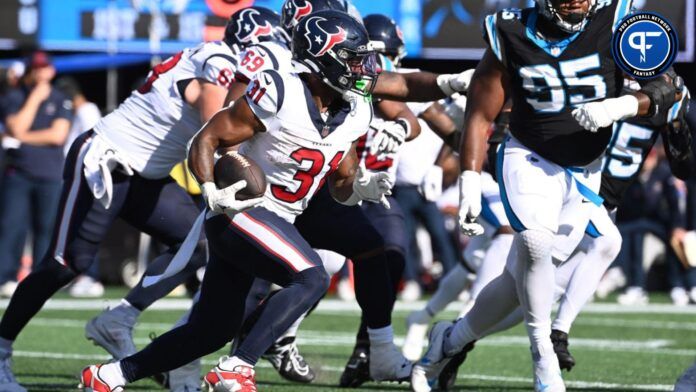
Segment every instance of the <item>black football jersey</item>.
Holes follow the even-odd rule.
[[[521,143],[547,159],[563,166],[581,166],[589,164],[604,152],[612,136],[611,126],[594,133],[584,130],[572,116],[572,110],[585,103],[619,96],[623,85],[622,73],[613,60],[611,51],[612,31],[615,25],[630,12],[631,0],[597,0],[597,9],[582,31],[574,34],[561,41],[546,41],[538,35],[536,26],[540,16],[534,7],[522,10],[508,9],[486,17],[484,21],[484,36],[491,50],[503,64],[509,73],[513,103],[510,121],[510,131]]]
[[[603,163],[603,167],[600,194],[604,199],[604,203],[610,210],[620,205],[624,195],[629,187],[635,180],[642,168],[646,157],[654,145],[660,133],[658,128],[651,124],[649,119],[636,118],[629,121],[617,123]]]

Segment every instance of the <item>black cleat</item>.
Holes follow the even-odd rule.
[[[361,347],[356,347],[353,352],[340,378],[339,386],[343,388],[359,388],[362,384],[371,380],[370,376],[369,361],[369,348]]]
[[[554,350],[558,358],[560,368],[569,371],[574,367],[576,362],[574,358],[568,349],[568,334],[559,330],[552,330],[551,337],[552,342]]]
[[[282,339],[269,348],[262,357],[270,362],[282,377],[290,381],[301,383],[311,383],[316,377],[315,373],[307,363],[299,352],[295,341],[295,337],[291,336]]]
[[[438,382],[439,390],[448,390],[453,387],[456,381],[458,371],[459,367],[463,364],[466,359],[468,354],[474,348],[476,340],[468,344],[458,353],[454,355],[443,369],[438,377]]]

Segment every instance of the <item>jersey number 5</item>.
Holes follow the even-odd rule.
[[[519,69],[519,73],[522,79],[523,87],[528,92],[527,101],[537,112],[548,113],[558,113],[568,107],[575,107],[587,102],[598,100],[606,97],[606,85],[602,76],[594,75],[579,77],[579,73],[600,69],[600,55],[595,54],[581,58],[558,62],[561,73],[560,78],[557,69],[549,64],[526,66]]]
[[[325,157],[321,151],[307,148],[302,148],[293,152],[290,156],[299,165],[306,161],[311,162],[311,166],[305,170],[298,170],[294,176],[294,180],[298,181],[299,185],[295,191],[290,191],[287,187],[278,185],[271,185],[271,191],[273,196],[282,201],[292,203],[299,201],[307,196],[313,184],[316,177],[320,174],[324,167],[325,161]],[[322,178],[317,189],[321,189],[327,177],[336,171],[344,154],[343,152],[338,152],[331,160],[329,164],[329,169]]]

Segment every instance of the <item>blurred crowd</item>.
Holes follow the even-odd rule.
[[[72,77],[57,77],[49,54],[37,51],[24,61],[16,61],[0,71],[0,185],[0,296],[11,297],[20,279],[30,271],[32,259],[39,259],[49,246],[49,238],[55,222],[61,187],[63,161],[73,140],[81,133],[91,128],[102,117],[99,108],[87,99],[78,82]],[[623,239],[621,253],[600,284],[596,296],[605,297],[615,291],[622,290],[616,300],[622,304],[643,304],[648,302],[647,291],[667,290],[675,305],[696,304],[696,181],[685,183],[672,177],[662,149],[658,146],[647,158],[638,181],[632,185],[616,217]],[[458,195],[455,182],[458,175],[458,162],[452,151],[433,133],[424,132],[420,137],[406,144],[398,164],[394,196],[403,208],[410,245],[400,298],[412,302],[436,288],[439,278],[462,261],[467,239],[459,234],[456,222]],[[92,269],[69,288],[70,294],[77,297],[97,297],[103,295],[104,287],[100,281],[99,263],[94,263]],[[338,297],[353,299],[350,267],[349,262],[336,279]],[[186,174],[176,172],[174,177],[193,194],[199,193]],[[691,129],[696,129],[696,110],[692,107],[689,118]]]

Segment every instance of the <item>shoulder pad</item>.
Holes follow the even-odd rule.
[[[499,11],[494,14],[490,14],[485,17],[483,23],[483,37],[492,51],[500,61],[504,63],[505,55],[504,42],[501,38],[501,32],[521,23],[522,14],[522,10],[514,8],[510,8]]]
[[[207,43],[202,50],[194,55],[199,58],[200,64],[200,72],[203,74],[198,76],[211,83],[219,85],[228,88],[230,83],[234,81],[234,73],[237,67],[237,59],[230,51],[218,46],[216,43]]]
[[[276,70],[266,70],[256,74],[249,84],[245,94],[246,99],[250,107],[260,120],[265,123],[265,120],[276,115],[282,108],[284,103],[285,89],[285,85],[282,77]]]

